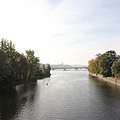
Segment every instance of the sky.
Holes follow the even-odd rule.
[[[0,39],[4,38],[12,41],[16,46],[16,50],[21,53],[25,53],[25,50],[34,50],[36,56],[40,58],[40,62],[42,63],[59,64],[63,63],[64,64],[77,65],[75,64],[84,65],[88,65],[88,61],[93,58],[95,58],[95,55],[99,53],[104,53],[110,50],[115,50],[118,55],[120,55],[120,0],[0,0]]]

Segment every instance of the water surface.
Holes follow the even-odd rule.
[[[0,96],[0,120],[119,120],[120,118],[120,88],[115,86],[116,85],[109,84],[90,77],[87,70],[69,71],[59,71],[55,70],[57,71],[51,71],[52,75],[50,78],[46,78],[42,80],[37,81],[37,83],[32,83],[19,86],[16,87],[16,89],[13,89],[3,93]],[[45,84],[48,83],[48,85]]]

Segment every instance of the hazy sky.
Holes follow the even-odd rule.
[[[76,64],[87,65],[89,60],[95,57],[96,53],[103,53],[109,50],[115,50],[120,56],[120,0],[0,0],[0,39],[3,38],[10,40],[11,39],[16,46],[17,51],[24,53],[24,51],[30,49],[35,51],[35,55],[39,57],[41,62],[43,63],[58,64],[62,63],[69,64]]]

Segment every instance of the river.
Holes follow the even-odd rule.
[[[1,94],[0,97],[0,120],[119,120],[120,118],[120,88],[114,85],[95,79],[91,78],[87,70],[67,71],[62,71],[54,70],[56,71],[51,71],[52,74],[50,78],[46,78],[42,80],[38,80],[37,83],[31,83],[23,85],[17,86],[16,89],[12,89]]]

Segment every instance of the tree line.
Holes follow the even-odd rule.
[[[40,64],[40,62],[39,58],[35,56],[35,52],[32,50],[25,50],[25,56],[24,54],[20,54],[15,48],[15,46],[12,42],[11,40],[7,40],[3,38],[0,42],[0,90],[9,88],[10,87],[14,87],[14,86],[28,82],[33,82],[37,81],[37,79],[46,77],[50,76],[50,71],[51,69],[50,64],[46,64],[46,66],[44,65],[42,69],[39,68]]]
[[[116,54],[117,53],[113,50],[109,51],[108,51],[102,54],[99,53],[98,55],[97,53],[95,58],[88,61],[88,68],[89,72],[93,73],[97,75],[99,74],[103,76],[104,77],[113,77],[120,78],[120,56]]]

